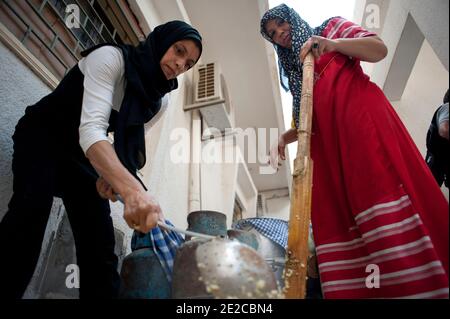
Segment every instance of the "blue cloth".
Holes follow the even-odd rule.
[[[159,227],[154,227],[149,233],[145,234],[135,231],[133,234],[131,242],[131,247],[132,251],[143,248],[151,248],[157,257],[169,282],[173,281],[172,280],[173,265],[177,249],[185,242],[182,236],[176,232],[163,229]],[[172,222],[165,220],[168,225],[173,226]]]
[[[250,218],[248,219],[243,219],[236,222],[232,225],[232,228],[237,229],[244,230],[249,226],[257,231],[262,235],[268,238],[278,244],[287,250],[288,232],[288,221],[272,218]]]

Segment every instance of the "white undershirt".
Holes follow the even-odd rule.
[[[84,76],[84,90],[79,131],[79,143],[85,154],[91,145],[99,141],[105,140],[108,141],[107,130],[109,123],[109,119],[112,109],[119,111],[121,106],[126,86],[125,71],[125,65],[121,49],[111,46],[104,46],[92,52],[86,57],[81,59],[78,63],[80,69]],[[160,119],[167,108],[168,102],[168,94],[162,100],[161,110],[149,122],[145,124],[145,133]]]

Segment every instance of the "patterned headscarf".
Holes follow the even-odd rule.
[[[299,125],[300,104],[302,87],[302,77],[303,73],[299,58],[300,52],[303,44],[313,35],[320,35],[332,18],[328,19],[320,26],[314,29],[310,27],[308,23],[303,20],[296,11],[284,4],[281,4],[267,11],[261,19],[260,32],[264,38],[273,44],[278,55],[278,59],[281,86],[287,91],[291,91],[293,98],[293,115],[295,120],[295,124],[298,129]],[[291,49],[282,47],[274,43],[267,33],[265,28],[267,21],[279,18],[286,22],[287,21],[291,27],[291,33],[292,45]]]

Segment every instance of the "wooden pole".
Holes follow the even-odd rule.
[[[291,204],[289,224],[287,258],[285,266],[285,298],[292,299],[304,299],[306,294],[307,261],[309,252],[308,247],[308,238],[311,207],[312,183],[313,162],[310,156],[310,142],[312,121],[313,105],[314,57],[310,52],[305,59],[303,66],[303,80],[301,102],[300,119],[298,132],[298,147],[296,159],[294,161],[294,167],[291,198]]]

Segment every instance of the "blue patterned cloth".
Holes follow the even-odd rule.
[[[157,227],[152,229],[149,233],[145,234],[135,231],[133,234],[131,242],[131,247],[132,251],[143,248],[151,248],[157,257],[164,271],[169,282],[173,281],[172,280],[173,264],[177,249],[185,242],[182,236],[176,232],[163,229]],[[173,226],[172,222],[165,220],[168,225]]]
[[[244,230],[248,227],[254,228],[256,230],[262,235],[266,237],[280,245],[287,250],[288,232],[288,221],[272,218],[250,218],[248,219],[243,219],[236,222],[232,225],[232,228],[237,229]]]

